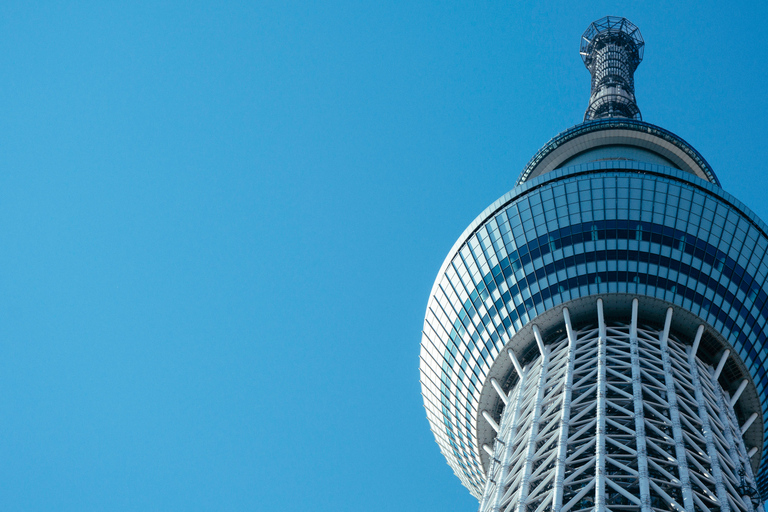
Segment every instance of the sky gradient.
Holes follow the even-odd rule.
[[[454,477],[435,444],[421,403],[418,367],[420,334],[429,291],[445,256],[463,230],[486,206],[510,189],[525,164],[548,139],[581,121],[589,97],[589,75],[578,55],[579,38],[590,22],[606,15],[626,16],[639,27],[646,42],[645,58],[635,74],[637,101],[645,120],[673,131],[697,148],[713,167],[724,187],[768,221],[766,162],[768,37],[762,27],[745,23],[768,15],[765,3],[673,2],[194,2],[156,2],[122,4],[9,2],[0,5],[0,450],[0,497],[3,511],[27,511],[475,511],[478,504]]]

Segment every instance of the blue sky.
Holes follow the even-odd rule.
[[[578,55],[579,38],[590,22],[608,14],[625,16],[639,26],[646,41],[645,60],[636,73],[637,99],[645,120],[680,134],[707,158],[726,188],[766,219],[767,39],[759,21],[767,17],[764,3],[684,2],[154,2],[137,3],[3,3],[0,7],[0,497],[5,511],[90,510],[472,511],[478,507],[442,459],[423,412],[418,381],[418,345],[427,296],[443,258],[468,223],[491,202],[510,189],[526,162],[549,138],[580,121],[587,104],[590,78]]]

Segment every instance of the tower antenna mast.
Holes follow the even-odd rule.
[[[580,53],[585,65],[591,74],[591,92],[589,104],[583,121],[620,117],[641,120],[642,116],[636,102],[634,84],[634,72],[643,58],[644,42],[638,27],[625,18],[620,17],[607,16],[592,23],[581,37]]]

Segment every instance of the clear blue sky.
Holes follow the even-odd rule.
[[[446,466],[427,426],[418,383],[418,345],[427,296],[443,258],[465,227],[485,206],[510,189],[525,163],[550,137],[582,120],[590,79],[578,56],[579,37],[590,22],[607,14],[626,16],[640,27],[648,46],[636,76],[637,98],[645,120],[672,130],[697,147],[718,173],[724,187],[768,220],[765,138],[768,131],[766,9],[762,1],[731,7],[725,2],[287,2],[153,2],[3,3],[0,7],[0,496],[2,511],[475,511],[477,505]]]

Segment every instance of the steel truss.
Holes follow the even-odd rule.
[[[730,398],[716,381],[722,365],[714,369],[695,357],[704,327],[698,329],[695,339],[684,342],[669,334],[673,310],[669,308],[663,330],[643,325],[636,298],[633,303],[630,325],[604,321],[601,299],[597,300],[597,324],[574,330],[567,309],[563,309],[565,337],[545,346],[537,328],[532,329],[541,354],[523,368],[510,351],[521,378],[508,394],[496,385],[506,405],[498,425],[485,413],[498,435],[493,447],[485,446],[492,460],[479,512],[607,511],[700,511],[755,512],[749,492],[754,489],[754,476],[742,435],[749,425],[739,426],[732,405],[738,398],[739,390]]]

